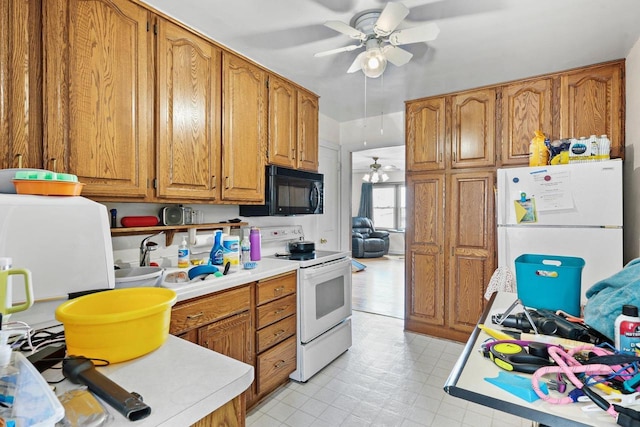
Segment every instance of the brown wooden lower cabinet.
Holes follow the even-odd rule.
[[[225,404],[207,416],[192,425],[191,427],[245,427],[245,415],[246,409],[245,394],[243,393]]]
[[[245,409],[253,406],[278,387],[289,380],[289,376],[296,368],[296,360],[297,303],[296,299],[297,281],[297,272],[293,271],[226,290],[179,302],[173,307],[170,328],[170,333],[186,340],[254,366],[255,379],[252,385],[242,395],[242,418],[244,424]],[[223,415],[211,415],[211,420],[207,417],[194,425],[201,427],[211,425],[220,426],[233,426],[237,424],[227,423],[227,418],[239,408],[235,400],[219,409]]]

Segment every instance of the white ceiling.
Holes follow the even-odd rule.
[[[436,41],[403,46],[414,55],[409,64],[399,67],[389,64],[382,78],[367,80],[367,112],[364,104],[365,78],[361,72],[346,74],[347,70],[361,49],[319,58],[314,57],[314,53],[354,44],[354,40],[322,25],[326,20],[339,20],[348,24],[356,13],[369,9],[382,9],[387,2],[379,0],[250,0],[215,1],[189,0],[142,0],[154,7],[186,23],[220,43],[320,95],[320,113],[341,122],[404,110],[404,101],[543,74],[625,57],[640,35],[640,0],[403,0],[410,12],[400,28],[412,27],[428,22],[436,22],[441,29]]]

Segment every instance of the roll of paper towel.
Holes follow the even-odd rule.
[[[190,239],[190,244],[192,248],[199,248],[206,247],[210,248],[212,247],[214,242],[213,237],[213,235],[209,234],[205,235],[195,235],[193,239]]]

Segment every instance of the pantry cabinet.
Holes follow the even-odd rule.
[[[0,168],[17,168],[21,167],[42,168],[42,79],[40,54],[42,47],[41,30],[42,20],[40,0],[3,0],[0,4]]]
[[[213,202],[220,200],[221,108],[221,50],[210,42],[171,22],[160,18],[156,21],[157,65],[157,142],[156,146],[157,160],[157,197],[164,199],[175,198]]]
[[[43,23],[44,165],[47,169],[76,174],[84,185],[83,196],[117,196],[121,199],[134,198],[141,199],[147,195],[152,138],[153,87],[151,83],[152,51],[148,32],[149,12],[135,3],[125,0],[48,0],[43,2]]]
[[[267,161],[271,164],[290,168],[317,171],[318,167],[318,105],[317,96],[296,87],[285,80],[272,75],[269,79],[269,123]]]
[[[560,136],[564,138],[606,134],[611,141],[611,157],[624,157],[624,62],[619,61],[614,63],[592,67],[567,73],[561,76],[560,101]]]
[[[552,98],[553,78],[542,78],[521,82],[512,83],[501,88],[501,138],[497,139],[497,150],[501,150],[501,165],[528,165],[529,159],[529,146],[535,131],[541,130],[549,138],[558,138],[552,123]]]
[[[406,129],[407,241],[405,329],[466,342],[483,310],[485,290],[497,265],[495,235],[495,176],[497,167],[528,165],[528,147],[535,130],[541,130],[552,139],[604,134],[612,137],[612,157],[623,157],[624,111],[624,60],[476,89],[406,102]]]
[[[223,96],[222,123],[222,200],[264,203],[264,167],[266,163],[267,129],[268,121],[266,72],[248,61],[225,51],[222,56],[223,61],[222,72]]]
[[[407,212],[411,212],[407,219],[407,241],[408,257],[406,277],[409,291],[406,295],[405,328],[418,332],[463,341],[468,338],[484,308],[484,290],[494,269],[493,248],[493,199],[487,188],[493,188],[493,172],[436,173],[415,173],[407,176]]]

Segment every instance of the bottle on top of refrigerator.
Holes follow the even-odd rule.
[[[181,268],[188,268],[190,263],[189,248],[187,244],[186,237],[182,237],[184,238],[179,246],[178,253],[178,267]]]
[[[638,317],[638,308],[633,305],[623,305],[622,314],[617,317],[614,324],[615,346],[620,352],[638,355],[640,355],[640,317]]]
[[[223,258],[222,235],[222,230],[216,230],[214,234],[214,244],[210,253],[210,263],[214,265],[223,265]]]

